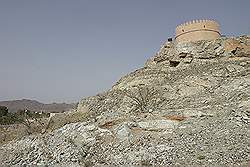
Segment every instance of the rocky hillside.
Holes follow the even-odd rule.
[[[87,112],[85,121],[69,124],[46,134],[28,136],[11,142],[0,147],[0,164],[7,165],[35,165],[88,166],[250,166],[250,160],[250,50],[250,36],[243,36],[235,38],[222,38],[212,41],[200,41],[192,43],[177,44],[169,42],[164,43],[159,51],[145,63],[145,66],[123,77],[108,91],[80,100],[78,107],[78,112]]]
[[[67,111],[71,109],[77,105],[75,104],[57,103],[46,104],[42,103],[39,102],[35,100],[23,99],[21,100],[4,101],[0,101],[0,106],[4,106],[8,107],[9,111],[11,112],[15,112],[19,110],[20,109],[27,109],[33,111],[37,111],[54,112],[62,112]]]

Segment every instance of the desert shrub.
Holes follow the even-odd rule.
[[[8,108],[4,106],[0,106],[0,117],[5,116],[8,114]]]
[[[162,95],[161,94],[159,90],[158,90],[154,87],[149,87],[143,84],[139,85],[137,85],[132,87],[131,89],[127,89],[121,90],[121,93],[132,100],[134,105],[135,105],[135,110],[138,110],[142,112],[146,112],[150,110],[151,109],[156,109],[161,100]]]
[[[16,122],[16,116],[14,114],[10,113],[6,114],[8,115],[2,116],[0,118],[0,125],[6,125],[15,124]]]
[[[3,125],[20,124],[24,125],[26,128],[27,133],[30,134],[34,132],[41,132],[44,126],[45,126],[44,122],[44,118],[48,117],[49,115],[49,113],[42,113],[34,112],[27,110],[19,110],[15,113],[8,113],[5,115],[0,117],[0,124]]]
[[[8,125],[18,123],[16,122],[17,120],[17,115],[14,113],[10,113],[8,112],[8,108],[4,106],[0,106],[0,125]]]
[[[199,160],[204,160],[206,157],[204,155],[200,155],[196,158]]]
[[[19,110],[18,112],[14,113],[8,113],[5,115],[0,117],[0,128],[0,145],[6,142],[23,137],[23,136],[35,133],[43,133],[46,126],[48,122],[49,113],[42,113],[34,112],[26,110]]]

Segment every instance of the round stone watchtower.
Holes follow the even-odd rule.
[[[212,40],[216,39],[220,37],[219,24],[216,22],[212,20],[192,20],[194,21],[187,22],[183,24],[177,26],[176,29],[175,40],[177,43],[182,42],[186,42],[202,40]]]

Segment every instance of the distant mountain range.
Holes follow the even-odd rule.
[[[9,111],[12,112],[18,111],[20,109],[27,109],[33,111],[37,111],[54,112],[62,112],[67,111],[76,107],[76,103],[66,104],[68,103],[55,103],[47,104],[41,103],[35,100],[23,99],[21,100],[1,101],[0,102],[0,106],[4,106],[8,107]]]

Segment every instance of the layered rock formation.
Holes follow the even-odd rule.
[[[212,41],[202,41],[178,44],[166,42],[155,55],[146,62],[144,67],[133,72],[123,77],[108,91],[84,99],[79,102],[78,111],[89,112],[85,122],[68,124],[47,134],[29,136],[11,142],[0,147],[0,164],[7,165],[50,165],[93,166],[215,166],[248,166],[250,159],[250,126],[250,36],[242,36],[235,38],[222,38]]]

